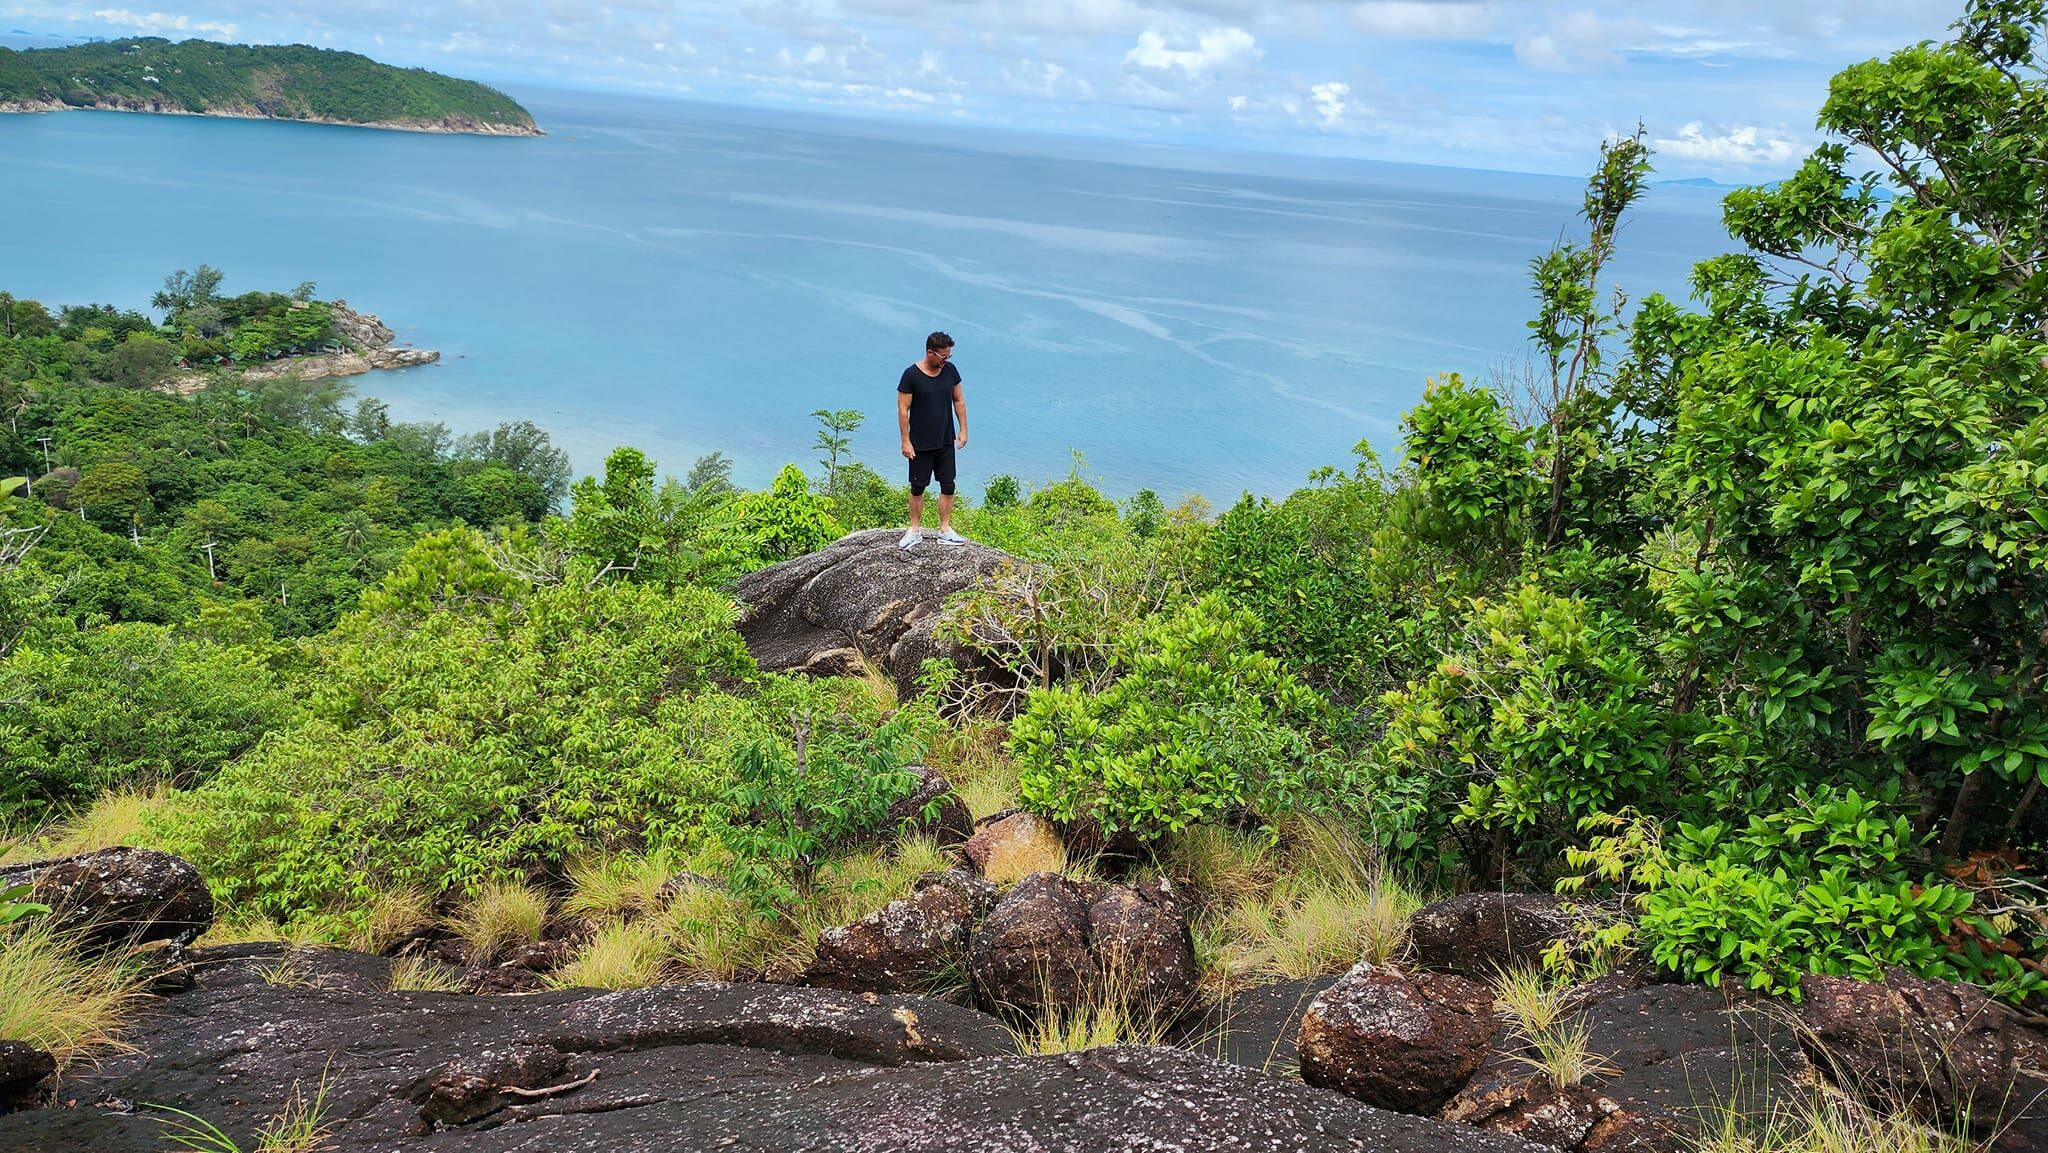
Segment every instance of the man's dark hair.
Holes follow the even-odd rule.
[[[952,337],[943,331],[936,331],[927,336],[926,347],[928,351],[941,349],[952,348],[955,342]]]

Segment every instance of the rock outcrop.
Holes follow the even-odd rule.
[[[1411,918],[1408,935],[1417,965],[1486,981],[1502,970],[1540,965],[1543,952],[1555,942],[1572,938],[1574,924],[1589,915],[1578,907],[1584,903],[1547,894],[1488,892],[1471,892],[1426,905]]]
[[[1298,1043],[1302,1077],[1310,1084],[1336,1089],[1378,1107],[1419,1114],[1432,1114],[1452,1099],[1485,1060],[1499,1027],[1493,1012],[1493,997],[1487,987],[1454,975],[1431,973],[1404,974],[1363,961],[1311,1003],[1300,1028]]]
[[[994,902],[994,887],[975,877],[932,874],[920,879],[914,892],[851,924],[821,933],[814,958],[802,977],[805,985],[878,993],[931,992],[949,978],[963,976],[972,927]]]
[[[963,852],[983,876],[998,883],[1010,883],[1034,872],[1057,867],[1066,860],[1066,848],[1060,835],[1051,823],[1036,814],[1020,809],[992,815],[975,824],[972,834],[963,845]]]
[[[85,949],[100,950],[124,944],[163,940],[185,943],[196,938],[212,925],[215,910],[210,891],[196,869],[182,858],[152,849],[113,848],[81,855],[0,868],[0,890],[26,883],[32,886],[30,899],[52,908],[42,922],[62,932],[75,934]]]
[[[971,542],[955,546],[931,539],[911,550],[897,549],[898,529],[877,529],[852,533],[824,549],[746,575],[736,584],[735,595],[747,608],[739,629],[762,669],[838,676],[859,672],[865,660],[877,663],[894,681],[901,699],[913,697],[923,659],[950,656],[972,675],[978,667],[972,654],[935,633],[941,609],[948,597],[985,580],[1013,559],[1003,552]]]
[[[163,1116],[136,1103],[171,1102],[240,1138],[269,1121],[292,1095],[325,1086],[325,1153],[611,1153],[615,1150],[863,1151],[867,1153],[1001,1153],[1037,1149],[1427,1153],[1532,1153],[1522,1142],[1425,1118],[1395,1116],[1299,1083],[1174,1050],[1118,1048],[1050,1057],[1016,1057],[1007,1032],[983,1014],[933,1001],[759,985],[699,984],[604,994],[575,990],[504,999],[274,984],[249,975],[250,950],[228,962],[199,950],[197,988],[162,1000],[127,1036],[141,1049],[66,1076],[64,1106],[0,1116],[0,1147],[15,1153],[156,1153],[164,1147]],[[333,971],[371,974],[388,961],[334,958]]]
[[[1906,1106],[1945,1127],[1966,1119],[1974,1131],[1996,1135],[1999,1149],[2048,1149],[2048,1037],[1974,986],[1924,979],[1894,968],[1877,982],[1811,975],[1802,982],[1801,1020],[1814,1063],[1849,1089],[1880,1105]]]
[[[308,381],[328,378],[363,374],[371,371],[408,368],[437,362],[441,355],[436,351],[392,346],[396,334],[373,314],[361,313],[349,308],[345,300],[335,300],[331,304],[336,335],[351,348],[345,351],[283,358],[249,366],[244,371],[245,379],[260,381],[278,379],[289,376]]]

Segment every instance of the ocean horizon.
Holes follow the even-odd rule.
[[[787,461],[815,470],[813,409],[861,410],[855,456],[897,480],[893,384],[933,328],[951,332],[967,391],[972,439],[960,462],[963,490],[975,495],[998,472],[1035,484],[1064,475],[1078,453],[1086,475],[1115,496],[1150,487],[1170,500],[1194,491],[1224,505],[1243,491],[1281,496],[1321,465],[1347,465],[1359,440],[1398,461],[1399,421],[1432,376],[1457,372],[1483,381],[1527,362],[1528,264],[1559,239],[1578,237],[1582,179],[917,125],[593,93],[514,88],[549,134],[537,140],[442,136],[277,122],[93,112],[0,116],[0,211],[37,223],[9,240],[0,287],[54,305],[104,301],[140,309],[172,269],[216,265],[229,293],[316,281],[320,294],[378,314],[409,343],[443,352],[438,366],[352,378],[356,394],[383,398],[399,420],[440,420],[458,433],[525,418],[544,426],[587,473],[616,445],[638,446],[678,476],[703,452],[727,452],[741,484],[761,485]],[[1655,290],[1682,297],[1692,263],[1733,246],[1719,226],[1719,188],[1655,184],[1625,226],[1610,282],[1636,300]]]

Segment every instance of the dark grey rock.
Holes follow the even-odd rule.
[[[948,656],[970,671],[976,667],[976,656],[938,637],[934,630],[947,597],[983,581],[1012,560],[1006,553],[977,544],[949,545],[931,539],[911,550],[897,549],[898,529],[879,529],[853,533],[822,550],[741,577],[733,592],[747,609],[738,629],[763,670],[801,671],[825,676],[859,673],[864,659],[875,661],[893,678],[902,699],[913,697],[923,659]]]
[[[126,944],[161,940],[188,943],[212,926],[215,904],[203,879],[191,864],[171,854],[149,849],[113,848],[81,855],[0,868],[0,890],[26,883],[32,885],[31,900],[51,907],[43,923],[59,931],[77,934],[83,948],[100,951]]]
[[[1098,886],[1084,885],[1053,873],[1035,873],[1019,882],[995,907],[974,937],[969,954],[969,972],[978,1002],[988,1009],[1029,1016],[1049,1007],[1072,1009],[1082,1004],[1098,987],[1101,974],[1089,942],[1089,914]]]
[[[1594,906],[1559,896],[1531,893],[1473,892],[1452,897],[1424,907],[1412,917],[1407,936],[1417,965],[1486,981],[1502,970],[1539,965],[1544,951],[1557,941],[1570,939],[1575,924],[1598,913]]]
[[[1361,1153],[1534,1153],[1526,1143],[1424,1118],[1391,1115],[1308,1086],[1168,1049],[1111,1049],[1054,1057],[999,1056],[1008,1036],[985,1016],[918,998],[887,998],[770,986],[692,985],[601,995],[569,990],[491,1001],[445,993],[380,994],[244,983],[210,987],[203,978],[198,989],[162,1000],[130,1035],[144,1053],[114,1057],[66,1082],[69,1106],[0,1116],[0,1148],[13,1153],[158,1153],[164,1146],[163,1116],[134,1103],[165,1102],[207,1118],[249,1149],[252,1135],[298,1087],[310,1093],[325,1077],[330,1132],[323,1153],[657,1153],[708,1150],[900,1153],[1052,1151],[1357,1151]]]
[[[1493,997],[1487,987],[1454,975],[1425,972],[1407,974],[1363,961],[1311,1003],[1297,1037],[1301,1072],[1307,1083],[1336,1089],[1377,1107],[1428,1115],[1444,1106],[1483,1064],[1499,1027],[1493,1013]]]
[[[2048,1149],[2048,1036],[1974,986],[1924,979],[1894,968],[1881,981],[1867,982],[1840,977],[1810,976],[1803,980],[1800,1017],[1807,1029],[1803,1035],[1815,1064],[1844,1087],[1881,1106],[1905,1106],[1945,1127],[1964,1119],[1980,1134],[1995,1134],[1998,1149]]]
[[[924,887],[847,926],[830,929],[820,935],[813,961],[802,976],[805,984],[836,989],[888,993],[932,991],[949,978],[964,980],[966,955],[972,926],[977,916],[975,899],[961,887],[937,882]]]
[[[1206,1007],[1202,1012],[1187,1019],[1176,1030],[1176,1044],[1221,1060],[1278,1075],[1296,1071],[1298,1064],[1297,1037],[1302,1019],[1314,999],[1340,978],[1330,976],[1282,982],[1241,991]]]
[[[56,1062],[52,1054],[21,1041],[0,1039],[0,1114],[12,1109],[33,1106],[41,1096],[44,1081],[56,1072]]]
[[[1121,996],[1134,1008],[1175,1017],[1191,1004],[1199,977],[1188,916],[1169,880],[1155,878],[1135,886],[1105,885],[1088,910],[1089,942],[1097,967],[1111,991]]]

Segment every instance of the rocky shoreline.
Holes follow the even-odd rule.
[[[430,120],[362,122],[323,117],[274,115],[252,106],[237,106],[199,111],[131,100],[100,100],[88,105],[73,105],[57,100],[40,101],[0,101],[0,113],[39,113],[84,110],[280,121],[425,133],[525,137],[538,137],[546,134],[536,125],[510,125],[489,123],[464,116],[453,116]]]
[[[242,368],[243,379],[260,383],[291,377],[306,381],[365,374],[371,371],[404,369],[438,362],[441,354],[434,350],[392,346],[396,334],[375,315],[351,309],[343,299],[331,302],[336,333],[349,348],[338,352],[286,357]],[[213,377],[207,370],[185,369],[175,374],[161,386],[164,390],[185,396],[204,389]]]

